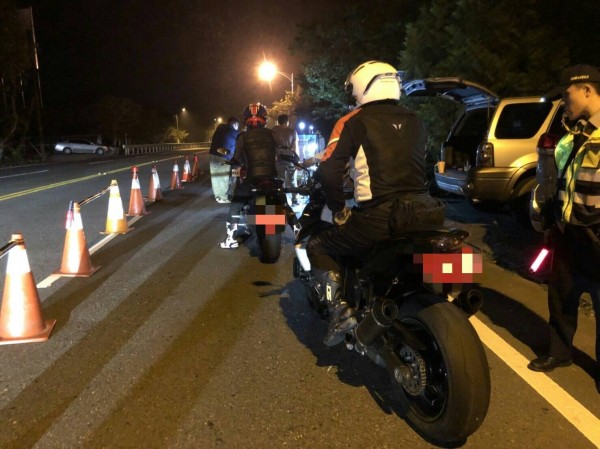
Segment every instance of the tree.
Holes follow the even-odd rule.
[[[329,21],[313,22],[302,25],[291,51],[301,51],[309,56],[309,62],[305,64],[301,84],[305,88],[304,93],[313,104],[313,115],[333,121],[347,111],[346,95],[343,90],[345,80],[349,72],[364,61],[376,59],[395,64],[403,41],[406,23],[413,19],[418,9],[414,2],[407,0],[373,0],[356,2],[349,1],[339,13]]]
[[[165,136],[164,140],[171,141],[171,140],[176,143],[180,143],[185,142],[190,133],[184,129],[174,127],[170,125],[165,132]]]
[[[96,122],[99,131],[110,136],[114,146],[125,142],[125,137],[133,132],[142,120],[143,107],[131,100],[126,98],[121,98],[112,96],[108,96],[99,100],[92,108],[92,112],[91,116]]]
[[[12,152],[11,157],[18,160],[22,157],[23,145],[21,141],[24,131],[27,127],[34,100],[30,100],[20,108],[18,104],[19,97],[24,98],[24,89],[29,81],[27,70],[31,67],[31,63],[25,29],[19,21],[16,8],[12,0],[0,0],[0,45],[0,91],[2,96],[0,104],[0,159],[5,153]]]
[[[457,76],[479,83],[501,96],[541,95],[554,84],[561,69],[568,64],[568,47],[563,39],[549,23],[541,18],[540,10],[548,6],[539,0],[434,0],[422,6],[418,19],[408,26],[403,50],[400,55],[401,67],[406,70],[408,78],[444,76]],[[448,112],[449,105],[445,102],[418,101],[415,107],[423,118],[432,137],[430,151],[436,154],[453,118]]]

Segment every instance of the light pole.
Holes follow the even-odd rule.
[[[288,79],[291,83],[291,92],[294,93],[294,73],[285,73],[277,70],[277,67],[272,62],[265,61],[259,66],[258,70],[259,78],[266,81],[272,81],[277,74],[281,75]]]
[[[176,129],[179,130],[178,117],[179,112],[178,111],[175,115],[176,123]],[[186,110],[186,109],[184,106],[181,110],[181,112],[185,112]]]

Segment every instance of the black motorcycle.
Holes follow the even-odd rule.
[[[482,295],[473,285],[468,273],[460,275],[462,284],[458,285],[442,272],[439,265],[475,257],[463,245],[467,231],[440,229],[431,231],[413,232],[380,244],[364,257],[344,260],[345,272],[342,296],[355,309],[358,325],[345,335],[346,348],[368,357],[376,364],[386,369],[397,392],[403,416],[423,437],[441,444],[454,444],[462,442],[480,427],[487,413],[490,397],[490,377],[487,359],[481,341],[467,318],[478,310],[482,302]],[[332,225],[325,216],[325,199],[318,183],[313,181],[308,202],[300,220],[301,228],[296,237],[296,256],[293,269],[294,276],[304,284],[309,303],[323,318],[327,317],[327,308],[323,298],[324,286],[319,284],[313,275],[305,249],[308,238]]]
[[[260,180],[251,188],[252,200],[242,210],[242,215],[240,219],[239,230],[247,230],[249,226],[254,229],[258,244],[260,261],[264,263],[274,263],[280,258],[282,234],[285,230],[286,223],[295,218],[293,211],[289,207],[283,185],[283,181],[277,178]],[[232,167],[228,196],[232,198],[236,188],[241,182],[244,177],[244,169],[236,160],[222,162]],[[240,239],[245,240],[249,235],[239,231]],[[216,151],[222,154],[227,154],[228,150],[221,148]]]

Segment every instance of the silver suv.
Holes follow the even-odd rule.
[[[524,222],[529,222],[529,201],[531,189],[535,184],[537,157],[536,148],[540,139],[548,135],[560,137],[563,133],[561,124],[562,106],[560,101],[546,102],[539,97],[519,97],[499,99],[497,95],[480,85],[458,78],[432,78],[404,83],[403,88],[407,96],[438,96],[464,104],[464,111],[453,125],[448,136],[441,149],[441,160],[445,162],[445,171],[435,173],[435,180],[440,190],[466,196],[475,208],[497,209],[508,204]]]

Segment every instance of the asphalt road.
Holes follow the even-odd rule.
[[[292,236],[288,229],[281,259],[271,266],[259,263],[253,239],[235,252],[216,247],[223,237],[227,205],[217,204],[211,194],[205,154],[200,154],[201,177],[181,190],[169,191],[169,182],[176,155],[164,155],[126,159],[98,158],[0,170],[0,239],[8,241],[12,233],[23,232],[45,318],[58,320],[50,339],[43,343],[0,346],[0,448],[430,448],[435,446],[419,437],[399,416],[385,372],[365,359],[340,347],[327,350],[321,342],[326,325],[312,313],[291,273],[293,255]],[[484,253],[484,308],[471,320],[485,343],[492,377],[492,397],[489,413],[481,428],[465,443],[464,448],[592,448],[600,445],[600,401],[590,374],[594,344],[594,320],[588,311],[582,311],[576,341],[575,365],[547,375],[528,371],[524,365],[545,347],[545,285],[525,273],[540,237],[517,226],[509,215],[476,213],[461,198],[447,198],[449,223],[471,231],[470,243]],[[165,200],[148,206],[149,214],[135,219],[130,232],[104,241],[108,194],[82,207],[85,234],[97,272],[88,278],[52,277],[60,265],[65,234],[64,222],[69,201],[80,201],[108,187],[112,179],[117,179],[125,210],[129,202],[132,164],[139,167],[142,190],[146,195],[150,169],[156,163]],[[0,259],[2,274],[6,268],[6,257]]]

